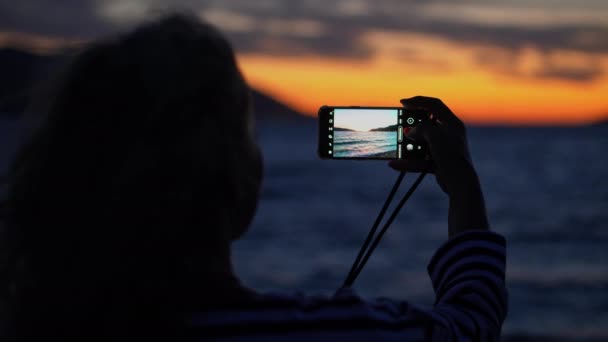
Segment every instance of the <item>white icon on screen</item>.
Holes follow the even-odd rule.
[[[407,123],[411,125],[412,124],[415,122],[414,118],[410,117],[407,119]]]
[[[331,133],[328,137],[331,139],[332,137]]]
[[[329,119],[329,123],[333,123],[333,120],[331,119]]]
[[[412,144],[408,144],[407,143],[406,148],[408,151],[411,151],[415,148],[414,147]]]

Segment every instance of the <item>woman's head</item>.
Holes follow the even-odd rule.
[[[172,16],[147,24],[126,35],[94,44],[77,56],[60,78],[40,128],[23,151],[14,167],[13,195],[19,220],[26,222],[41,219],[40,215],[48,215],[59,220],[92,220],[114,223],[119,218],[130,223],[138,223],[151,218],[176,224],[183,221],[207,223],[211,220],[231,220],[215,225],[242,226],[248,219],[243,214],[250,211],[251,193],[256,193],[260,175],[260,161],[253,135],[249,90],[237,67],[231,47],[217,30],[190,17]]]
[[[15,247],[13,259],[23,265],[17,288],[24,295],[47,296],[76,284],[113,287],[113,281],[145,281],[153,293],[156,288],[171,286],[167,277],[184,280],[189,276],[180,273],[183,260],[205,253],[240,236],[246,229],[255,211],[262,172],[261,159],[254,138],[249,89],[238,69],[231,46],[215,29],[190,17],[173,15],[144,25],[125,35],[92,44],[77,56],[59,77],[44,111],[41,123],[18,155],[10,175],[9,204],[11,237]],[[86,297],[87,293],[72,293]]]

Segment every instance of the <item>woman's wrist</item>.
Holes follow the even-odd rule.
[[[462,161],[454,162],[450,163],[449,167],[443,169],[449,172],[441,171],[441,182],[445,184],[446,192],[450,198],[457,198],[462,197],[472,192],[480,191],[479,180],[475,169],[471,163],[463,159]]]
[[[454,235],[467,230],[483,230],[490,229],[485,207],[485,202],[477,174],[472,174],[463,178],[450,190],[449,199],[448,227],[450,236]]]

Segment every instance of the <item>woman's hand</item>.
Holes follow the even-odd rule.
[[[417,96],[412,98],[400,100],[406,109],[421,110],[429,113],[431,120],[426,121],[412,130],[408,135],[415,139],[424,139],[428,144],[433,162],[432,166],[425,162],[404,160],[394,160],[389,163],[390,167],[399,171],[419,172],[426,169],[435,173],[438,184],[441,188],[450,198],[449,225],[450,236],[465,230],[478,229],[488,229],[488,224],[483,196],[480,184],[469,153],[465,126],[441,100],[429,97]]]

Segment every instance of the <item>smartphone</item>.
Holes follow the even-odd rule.
[[[426,142],[415,140],[407,136],[410,130],[428,119],[428,115],[419,111],[409,111],[402,107],[365,107],[343,106],[322,106],[318,113],[319,126],[318,153],[322,159],[353,159],[376,160],[411,159],[430,159]]]

